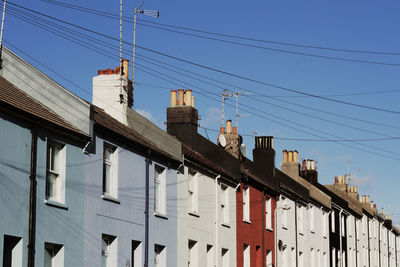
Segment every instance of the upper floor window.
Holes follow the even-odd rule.
[[[266,227],[266,229],[272,230],[272,202],[271,198],[267,197],[266,196],[265,205]]]
[[[102,236],[102,267],[109,267],[116,266],[117,264],[117,237],[104,234]]]
[[[65,146],[58,143],[51,141],[47,141],[47,151],[46,174],[46,198],[50,200],[56,201],[61,203],[65,203],[65,170],[66,166],[65,151]]]
[[[331,231],[332,233],[336,232],[335,225],[335,212],[336,211],[332,210],[330,216],[331,227]]]
[[[297,216],[298,226],[298,230],[300,234],[303,234],[304,226],[304,217],[303,208],[299,203],[297,206]]]
[[[103,194],[116,198],[118,197],[118,153],[117,148],[111,145],[104,143],[103,154]]]
[[[315,231],[315,208],[312,206],[310,206],[309,209],[309,219],[310,231],[314,233]]]
[[[165,168],[162,167],[158,165],[155,165],[154,172],[154,211],[157,213],[162,214],[166,214],[166,173]]]
[[[189,169],[188,172],[188,189],[189,213],[198,214],[198,173],[191,169]]]
[[[345,216],[343,215],[341,215],[341,234],[344,238],[346,232],[345,225]]]
[[[322,233],[324,237],[327,237],[328,233],[328,228],[329,226],[328,221],[328,217],[326,212],[324,210],[322,213]]]
[[[250,222],[250,190],[248,186],[244,186],[243,189],[243,220],[249,222]]]
[[[227,186],[225,185],[221,185],[221,207],[222,223],[225,224],[229,224],[229,208],[230,210],[229,203],[229,191]]]

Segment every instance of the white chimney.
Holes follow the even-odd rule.
[[[128,98],[130,97],[128,91],[133,89],[128,87],[129,79],[124,75],[120,75],[120,67],[118,67],[114,70],[111,69],[101,70],[98,71],[98,76],[93,77],[93,96],[92,103],[97,106],[105,110],[105,112],[117,120],[126,125],[127,123],[127,110],[129,102]],[[121,79],[122,81],[122,91],[121,88]],[[130,96],[132,93],[130,91]],[[124,71],[127,73],[127,70]]]

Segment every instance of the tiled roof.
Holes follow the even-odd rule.
[[[0,75],[0,104],[12,106],[18,110],[25,112],[32,116],[50,123],[81,135],[86,135],[82,132],[63,119],[58,115],[22,91],[20,90],[3,77]]]
[[[108,114],[102,109],[94,105],[91,105],[92,111],[92,118],[96,124],[101,126],[118,134],[130,140],[150,149],[164,156],[172,159],[176,161],[180,161],[175,156],[171,155],[160,148],[145,138],[135,130],[129,127],[118,121]]]

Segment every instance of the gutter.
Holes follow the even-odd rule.
[[[36,227],[36,209],[37,187],[36,175],[37,159],[37,129],[40,122],[36,122],[36,124],[32,127],[31,132],[31,149],[30,170],[30,174],[29,178],[30,182],[30,186],[29,209],[29,218],[28,247],[28,267],[34,267],[35,261],[35,249]]]
[[[151,164],[151,160],[147,157],[146,156],[145,162],[146,166],[145,169],[146,175],[145,180],[146,178],[145,185],[145,261],[144,266],[147,267],[149,266],[149,165]],[[149,149],[148,153],[148,157],[149,156],[151,152]]]

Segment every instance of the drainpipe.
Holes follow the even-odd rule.
[[[357,237],[358,239],[357,234],[357,226],[356,221],[357,223],[355,216],[354,218],[354,222],[355,236],[354,234],[355,238],[355,254],[356,262],[356,266],[358,266],[358,246]]]
[[[145,177],[146,181],[145,182],[145,260],[144,267],[148,267],[149,265],[149,178],[149,167],[151,163],[151,160],[147,157],[146,156],[145,163],[146,167],[145,168],[145,173],[146,171]],[[151,152],[149,149],[148,154],[148,156],[149,156]]]
[[[378,239],[379,243],[378,249],[379,247],[379,266],[383,265],[382,264],[381,251],[381,243],[382,243],[381,239],[382,223],[379,223],[379,229],[378,233],[379,235]]]
[[[37,159],[37,129],[39,122],[37,122],[31,130],[31,149],[30,172],[30,176],[29,178],[30,182],[29,217],[29,231],[28,236],[29,234],[28,247],[28,267],[34,267],[35,261],[35,248],[36,226],[36,209],[37,187],[36,175]]]
[[[215,203],[215,242],[215,248],[216,246],[215,255],[216,260],[215,262],[215,266],[218,267],[219,265],[218,259],[219,251],[218,245],[219,240],[218,231],[219,224],[218,223],[218,185],[218,180],[220,177],[220,175],[219,174],[216,178],[215,176],[215,198],[216,196]]]
[[[262,251],[263,249],[262,256],[263,254],[262,266],[265,266],[265,245],[264,247],[265,239],[265,216],[266,212],[265,201],[265,194],[263,190],[262,192],[262,225],[261,230],[262,228]],[[272,200],[271,202],[271,207],[272,205]]]
[[[390,244],[389,235],[389,231],[387,231],[387,240],[388,254],[388,266],[390,267],[390,249],[389,242]]]
[[[370,236],[369,227],[370,223],[368,217],[367,220],[367,230],[368,246],[368,266],[371,266],[370,260],[371,262],[370,249]]]
[[[340,261],[340,267],[343,267],[343,260],[342,243],[342,226],[341,221],[342,223],[342,217],[341,217],[343,212],[342,208],[339,213],[339,232],[340,248],[340,255],[339,253]]]
[[[298,266],[298,234],[297,219],[298,219],[297,214],[297,209],[298,203],[299,202],[295,201],[295,237],[297,238],[295,238],[296,258],[296,266]]]

